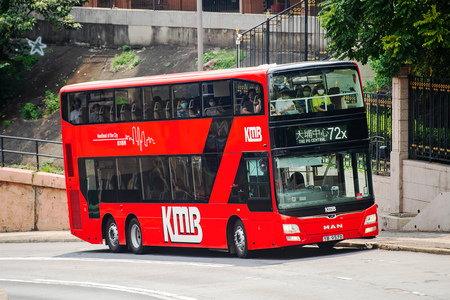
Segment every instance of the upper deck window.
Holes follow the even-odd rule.
[[[358,73],[356,69],[346,67],[344,68],[331,68],[288,71],[271,74],[269,78],[270,110],[271,120],[277,120],[282,119],[286,116],[293,118],[300,117],[306,114],[311,114],[323,112],[328,112],[363,107],[364,105]]]
[[[233,86],[235,106],[235,115],[249,115],[265,113],[264,112],[263,106],[264,102],[264,95],[262,87],[260,84],[254,82],[239,80],[234,80],[234,86]]]
[[[264,93],[262,85],[256,82],[237,79],[227,79],[222,80],[176,83],[172,84],[136,87],[119,87],[101,90],[61,93],[61,107],[63,120],[75,124],[88,124],[163,120],[201,118],[199,117],[212,118],[236,115],[259,115],[264,114]]]

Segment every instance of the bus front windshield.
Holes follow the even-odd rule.
[[[368,152],[360,150],[358,151],[345,151],[315,155],[280,157],[275,158],[275,187],[278,209],[283,210],[298,209],[333,205],[341,203],[373,199],[371,182],[370,165]]]
[[[341,67],[339,68],[307,69],[303,70],[291,70],[274,73],[269,76],[270,112],[271,120],[277,120],[287,118],[291,119],[312,113],[339,111],[355,108],[360,108],[364,105],[359,77],[357,70],[349,67]]]

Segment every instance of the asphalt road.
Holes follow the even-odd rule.
[[[419,253],[376,250],[363,250],[342,248],[325,252],[313,246],[256,252],[252,259],[239,259],[224,252],[200,249],[152,248],[146,255],[136,255],[129,253],[111,254],[105,246],[82,243],[41,243],[23,244],[5,243],[0,245],[0,288],[6,291],[10,300],[25,299],[178,299],[370,299],[450,299],[450,256]]]

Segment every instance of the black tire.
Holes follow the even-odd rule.
[[[248,249],[248,245],[246,233],[244,225],[242,221],[241,220],[237,220],[234,225],[233,230],[233,241],[236,253],[239,258],[247,258],[249,253]]]
[[[141,254],[144,252],[144,248],[142,240],[142,233],[141,229],[140,224],[137,218],[133,218],[130,222],[130,223],[128,227],[128,244],[132,252],[136,254]]]
[[[330,241],[328,242],[322,242],[317,244],[319,248],[325,250],[329,250],[333,249],[337,242],[338,241]]]
[[[112,217],[108,219],[106,226],[105,238],[107,246],[108,246],[111,252],[116,253],[124,252],[125,250],[125,246],[119,244],[119,237],[117,225],[115,221]]]

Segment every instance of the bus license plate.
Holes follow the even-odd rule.
[[[323,239],[324,242],[329,241],[343,240],[344,238],[343,234],[340,234],[338,235],[324,236]]]

